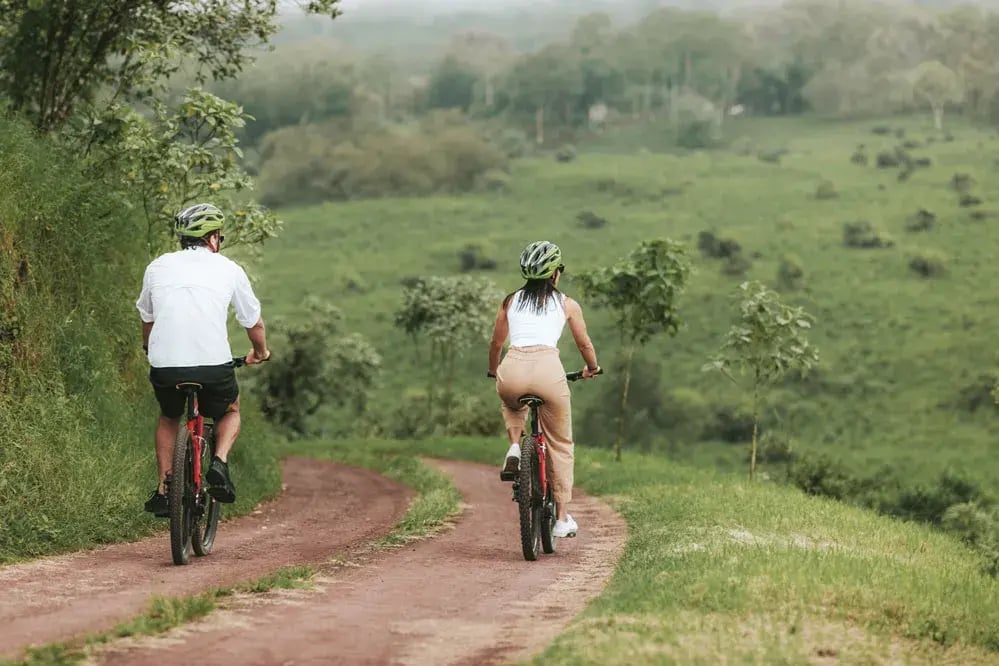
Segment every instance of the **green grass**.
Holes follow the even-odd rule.
[[[774,285],[781,256],[795,254],[805,266],[804,289],[786,296],[818,317],[812,338],[823,354],[815,383],[788,386],[774,394],[762,426],[787,430],[800,451],[826,453],[841,459],[857,474],[868,475],[886,465],[907,482],[930,482],[950,467],[990,487],[999,481],[999,467],[992,452],[995,423],[991,410],[965,411],[951,406],[961,390],[997,364],[992,342],[999,314],[992,304],[991,287],[997,277],[995,221],[973,221],[949,185],[955,171],[975,173],[985,210],[999,211],[999,180],[995,176],[999,146],[993,133],[957,125],[954,143],[940,141],[912,151],[934,161],[901,184],[895,171],[849,163],[856,144],[865,143],[871,156],[900,142],[870,133],[876,121],[837,123],[807,119],[732,122],[730,137],[746,136],[758,148],[786,147],[790,151],[778,166],[723,150],[680,154],[586,154],[571,165],[532,159],[515,164],[510,193],[364,201],[284,211],[286,233],[271,245],[259,272],[267,311],[288,315],[297,313],[306,292],[325,298],[344,309],[347,328],[366,334],[384,356],[386,369],[373,408],[379,417],[399,405],[400,397],[423,388],[427,369],[411,342],[392,325],[404,277],[458,273],[458,250],[474,242],[505,268],[489,275],[506,291],[518,287],[516,258],[527,241],[544,237],[562,245],[568,268],[565,290],[576,297],[572,273],[613,262],[645,238],[665,236],[688,242],[698,270],[680,306],[687,325],[676,338],[652,341],[642,359],[657,362],[663,393],[685,388],[698,392],[709,406],[743,403],[747,398],[724,378],[699,370],[707,357],[716,349],[736,314],[732,299],[741,277],[723,275],[720,261],[701,258],[696,248],[697,232],[710,228],[738,240],[755,259],[747,276]],[[621,345],[606,313],[587,308],[581,297],[607,377],[577,393],[575,412],[580,423],[598,402],[611,401]],[[746,449],[716,441],[695,442],[671,432],[651,433],[643,445],[669,449],[674,457],[707,465],[742,469]],[[842,245],[842,224],[864,219],[894,236],[897,246],[886,250],[850,250]],[[492,387],[482,380],[486,351],[486,343],[466,355],[458,367],[460,391],[493,401]],[[947,276],[926,280],[908,269],[910,256],[927,248],[947,257]],[[939,215],[938,228],[918,235],[904,231],[906,219],[923,206]],[[933,133],[925,118],[917,117],[889,121],[922,142]],[[601,230],[582,230],[574,218],[587,209],[611,221]],[[609,428],[579,429],[582,443],[609,445]],[[817,201],[814,190],[824,178],[836,184],[838,199]],[[581,363],[567,335],[561,349],[567,366]]]
[[[821,656],[836,656],[846,663],[922,662],[927,663],[994,663],[999,656],[999,581],[980,574],[977,556],[951,538],[920,525],[903,523],[829,500],[807,496],[794,489],[768,483],[750,483],[730,474],[682,466],[655,456],[630,454],[618,465],[606,451],[580,447],[576,456],[576,483],[609,501],[627,520],[630,535],[622,559],[605,592],[535,661],[539,664],[734,663],[811,663]],[[439,442],[367,442],[370,455],[417,455],[469,459],[494,465],[503,446],[493,441],[458,439]]]

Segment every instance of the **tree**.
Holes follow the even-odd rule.
[[[930,106],[933,114],[936,130],[942,130],[944,114],[947,104],[952,103],[960,103],[963,99],[963,89],[961,81],[957,74],[945,65],[938,61],[931,61],[920,64],[913,73],[913,90],[916,96],[925,100]]]
[[[500,296],[492,281],[463,277],[424,277],[404,289],[402,306],[396,311],[395,324],[417,342],[424,341],[430,354],[420,362],[428,368],[428,420],[432,415],[435,385],[443,378],[445,386],[444,402],[445,420],[449,420],[453,400],[452,389],[456,360],[472,343],[488,340],[494,315]]]
[[[357,334],[341,334],[342,315],[337,308],[316,299],[306,301],[307,315],[289,325],[279,320],[273,327],[283,339],[279,346],[283,352],[264,365],[259,390],[262,395],[262,411],[268,420],[297,434],[304,435],[310,433],[309,418],[325,406],[349,408],[353,416],[360,416],[366,410],[368,396],[380,370],[381,357],[365,338]]]
[[[447,56],[436,68],[430,80],[427,95],[428,107],[435,109],[448,109],[457,108],[467,112],[473,103],[476,83],[479,77],[477,73],[453,56]]]
[[[573,112],[577,107],[583,84],[577,55],[563,45],[551,45],[537,53],[525,56],[515,64],[508,76],[507,84],[516,111],[534,112],[536,124],[536,141],[539,145],[544,143],[546,123],[550,124],[553,117],[566,126],[573,124]]]
[[[637,346],[645,346],[655,335],[666,334],[674,337],[682,323],[678,313],[677,300],[684,290],[691,271],[691,264],[683,245],[670,240],[643,241],[625,258],[614,265],[582,274],[578,279],[585,294],[599,306],[607,307],[613,311],[616,324],[625,346],[625,365],[615,450],[617,460],[621,461],[621,449],[634,354]]]
[[[48,131],[62,127],[81,105],[135,98],[147,98],[163,88],[168,78],[185,62],[190,63],[197,82],[235,77],[252,59],[248,49],[267,42],[277,29],[278,0],[247,0],[238,3],[215,0],[191,0],[182,3],[163,0],[0,0],[0,94],[9,99],[12,109],[29,115],[40,130]],[[336,17],[338,0],[310,0],[302,6],[308,11]]]
[[[809,344],[806,334],[815,320],[800,307],[793,307],[782,303],[778,294],[757,282],[744,282],[739,288],[743,295],[740,305],[740,319],[730,330],[717,355],[704,367],[704,371],[720,371],[737,384],[731,372],[734,367],[742,373],[749,371],[752,376],[753,408],[753,428],[750,464],[750,480],[755,479],[759,416],[765,391],[792,370],[806,372],[819,361],[818,351]]]
[[[491,109],[495,106],[496,78],[509,64],[513,56],[513,48],[506,39],[494,33],[475,30],[459,33],[452,38],[448,53],[477,73],[482,83],[483,91],[483,102],[486,109]]]

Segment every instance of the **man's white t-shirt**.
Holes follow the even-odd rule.
[[[136,305],[143,322],[153,323],[149,341],[148,360],[153,368],[162,368],[224,365],[232,360],[227,328],[228,307],[233,304],[239,324],[245,328],[253,327],[261,317],[261,307],[244,270],[233,261],[204,247],[197,247],[165,254],[154,260],[146,269],[141,293]]]

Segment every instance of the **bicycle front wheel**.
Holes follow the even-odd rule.
[[[537,466],[536,440],[532,437],[526,435],[521,442],[521,455],[518,478],[517,499],[519,506],[520,528],[522,548],[525,559],[529,561],[536,561],[539,555],[541,536],[541,513],[542,503],[539,496],[539,486],[535,478],[535,470]]]
[[[193,487],[193,450],[190,432],[183,421],[179,427],[173,453],[173,464],[168,492],[170,516],[170,529],[172,557],[175,565],[186,565],[189,561],[192,544],[194,492]]]

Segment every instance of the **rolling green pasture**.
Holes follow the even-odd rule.
[[[999,220],[999,144],[993,132],[955,125],[953,142],[939,140],[910,151],[933,162],[900,183],[895,169],[877,169],[873,164],[877,150],[894,148],[902,140],[871,133],[874,122],[774,121],[744,120],[729,125],[729,136],[754,148],[750,155],[727,149],[674,155],[640,150],[585,152],[570,165],[540,158],[515,162],[508,192],[418,199],[371,200],[282,211],[287,227],[257,270],[266,313],[294,315],[308,293],[328,299],[344,310],[347,328],[366,334],[385,357],[385,370],[373,409],[388,409],[402,393],[426,383],[415,346],[392,324],[405,277],[459,274],[458,252],[470,243],[501,263],[501,270],[484,273],[505,291],[518,287],[517,256],[526,242],[544,237],[562,245],[568,270],[564,290],[577,297],[571,274],[615,261],[643,239],[665,237],[688,241],[697,271],[680,306],[688,324],[676,338],[653,341],[644,357],[659,364],[664,389],[693,388],[710,404],[738,403],[743,394],[723,377],[700,372],[705,358],[716,349],[735,315],[733,296],[742,277],[723,274],[720,260],[702,258],[697,249],[697,233],[707,229],[737,240],[754,260],[746,276],[773,285],[782,255],[795,255],[806,270],[803,289],[785,295],[818,317],[813,339],[822,352],[821,367],[810,381],[790,384],[773,396],[768,425],[791,433],[798,449],[837,455],[859,473],[873,473],[884,465],[908,479],[931,480],[950,467],[992,486],[999,480],[993,410],[968,411],[954,405],[962,390],[996,366],[994,343],[999,314],[994,294]],[[577,392],[577,414],[608,394],[621,344],[605,313],[588,309],[581,297],[601,359],[609,375]],[[741,465],[746,453],[742,446],[716,442],[671,441],[672,455],[706,464]],[[844,223],[866,219],[896,240],[890,249],[849,249],[842,242]],[[465,358],[460,380],[465,389],[489,399],[492,386],[484,380],[486,343]],[[931,279],[920,278],[907,267],[911,257],[928,249],[946,256],[946,275]],[[950,180],[957,171],[971,173],[977,182],[972,192],[985,202],[976,208],[961,208]],[[937,213],[938,227],[925,233],[906,232],[906,219],[922,207]],[[922,117],[889,122],[906,130],[906,139],[923,142],[934,133]],[[575,218],[587,210],[610,221],[603,229],[584,230]],[[839,198],[817,201],[815,188],[825,178],[835,183]],[[866,144],[873,163],[864,168],[849,161],[858,143]],[[787,149],[779,165],[757,160],[755,150]],[[581,363],[569,340],[563,342],[563,357],[568,367]],[[996,212],[996,219],[972,220],[972,210]],[[580,432],[577,439],[586,444],[607,445]]]

